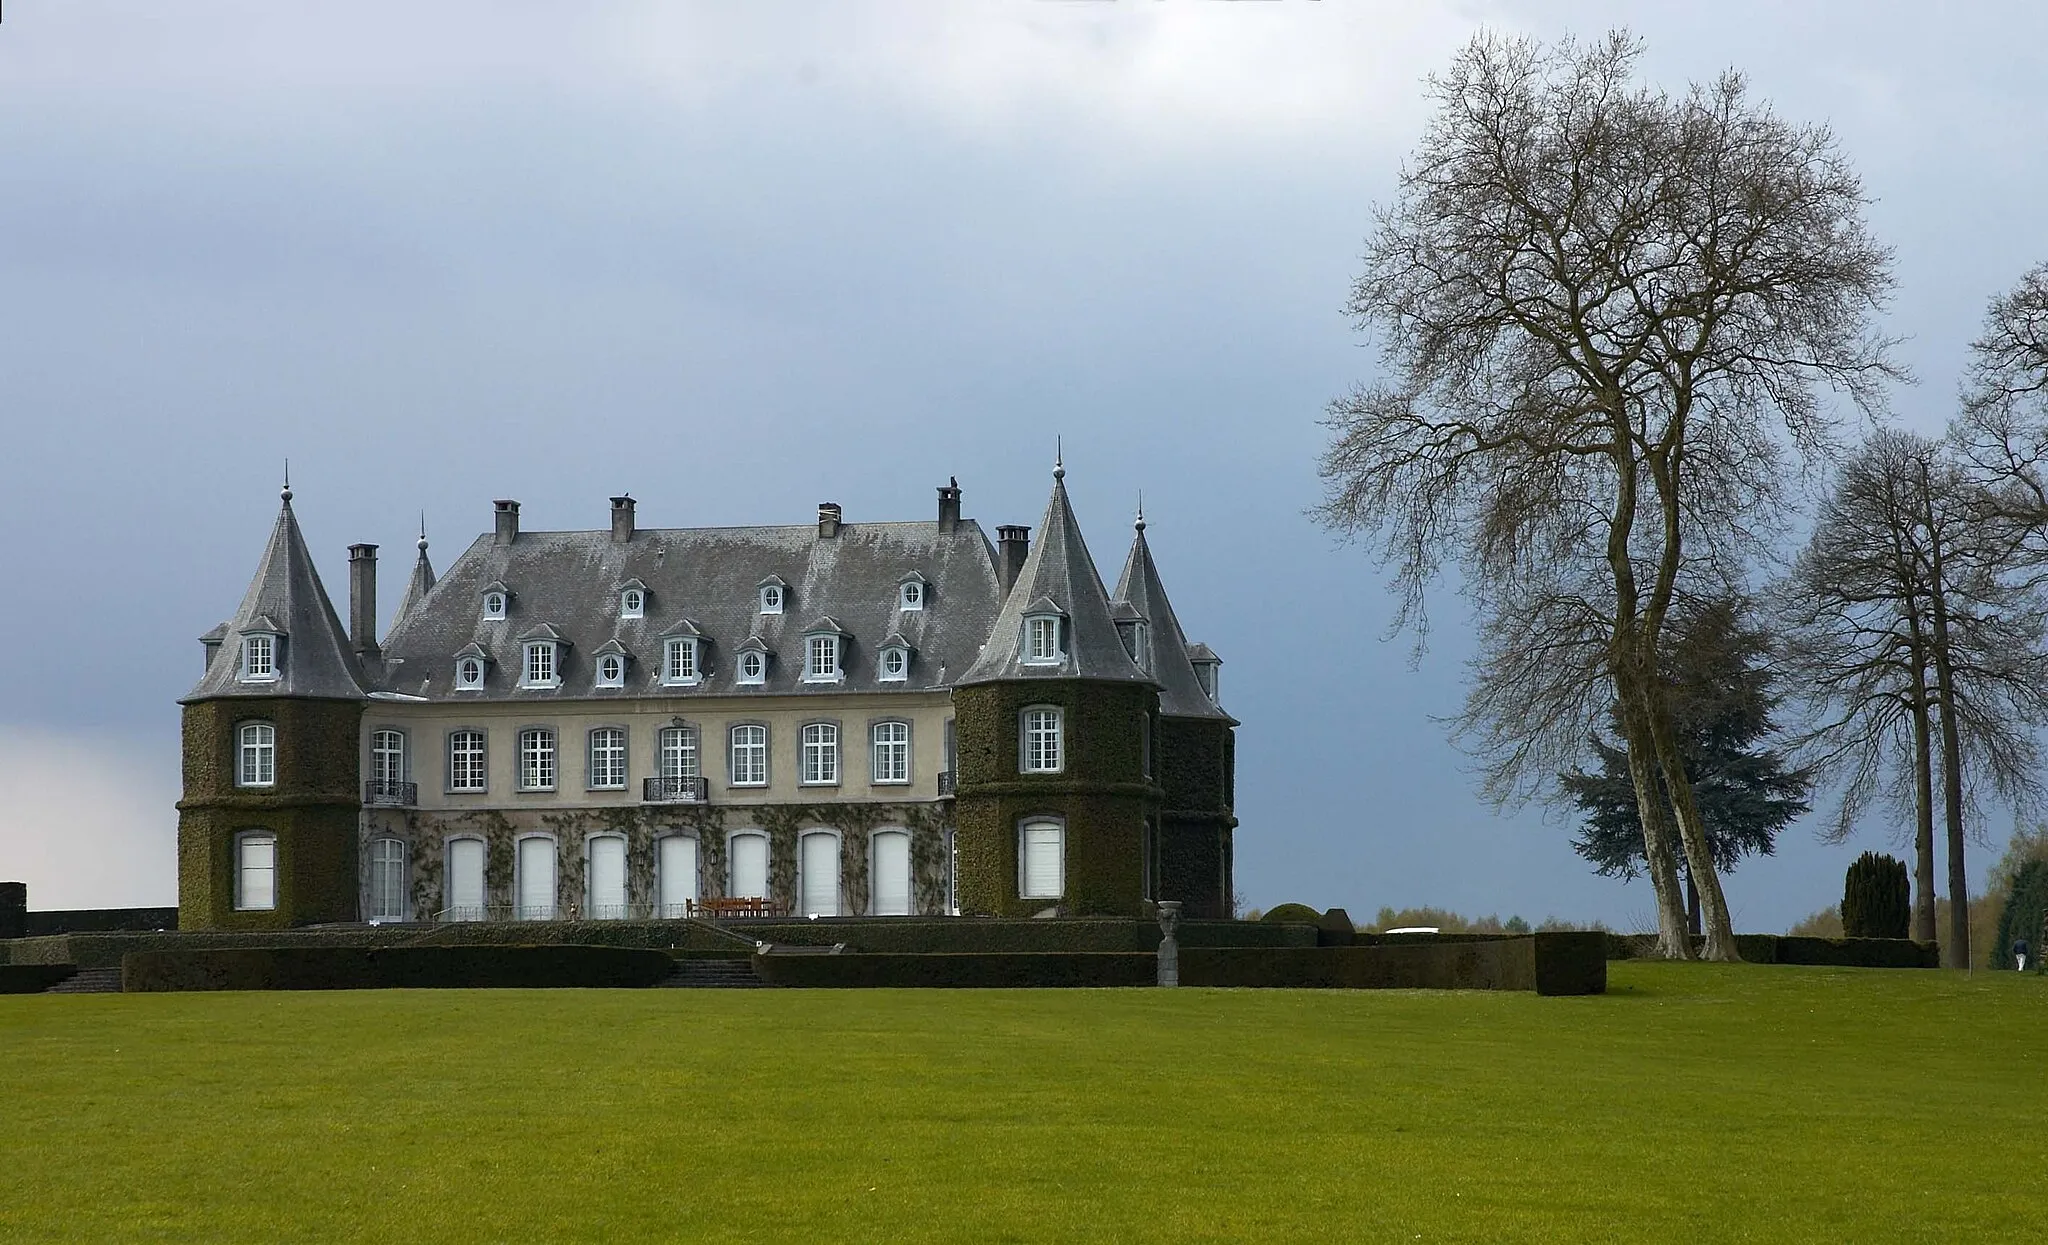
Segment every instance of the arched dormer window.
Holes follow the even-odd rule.
[[[893,633],[877,648],[877,679],[883,682],[899,682],[907,680],[912,653],[911,646],[900,634]]]
[[[779,615],[785,611],[788,595],[788,585],[780,576],[771,575],[761,580],[758,586],[759,613],[763,615]]]
[[[623,688],[630,655],[615,637],[593,651],[593,687],[611,689]]]
[[[259,617],[243,630],[240,649],[239,681],[256,683],[277,681],[282,665],[283,632],[281,628],[266,617]]]
[[[636,578],[632,578],[620,585],[620,601],[619,618],[624,619],[640,619],[644,617],[648,594],[646,586]]]
[[[1189,646],[1188,654],[1203,691],[1212,702],[1220,706],[1220,671],[1221,659],[1205,644],[1197,643]]]
[[[845,633],[835,619],[822,617],[805,629],[805,664],[803,678],[806,683],[838,683],[844,680],[843,664]]]
[[[1040,597],[1027,608],[1024,619],[1020,650],[1022,663],[1029,665],[1056,665],[1065,660],[1065,612],[1049,598]]]
[[[566,643],[558,631],[550,625],[544,623],[521,636],[522,664],[520,687],[528,689],[553,689],[562,685],[563,655]]]
[[[925,609],[930,596],[930,584],[919,572],[913,571],[905,575],[899,582],[899,592],[898,609],[904,612],[917,612]]]
[[[764,642],[757,636],[750,636],[738,646],[735,673],[737,683],[746,686],[759,686],[765,684],[767,669],[771,656]]]
[[[481,618],[487,621],[500,621],[507,618],[511,594],[508,588],[500,582],[494,581],[484,586],[481,595]]]
[[[479,645],[473,642],[457,652],[455,659],[454,688],[458,691],[480,691],[484,689],[490,657]]]
[[[662,683],[667,686],[697,686],[703,679],[703,652],[704,642],[701,630],[693,621],[685,618],[662,634],[663,652]]]
[[[1112,608],[1112,617],[1121,645],[1133,662],[1142,670],[1149,672],[1149,650],[1146,619],[1131,602],[1117,602]]]

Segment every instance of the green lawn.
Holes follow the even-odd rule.
[[[512,991],[0,997],[0,1239],[379,1240],[726,1239],[1044,1240],[2036,1240],[2048,1233],[2048,979],[1987,974],[1615,963],[1607,996],[1557,999],[1494,993],[1167,991]]]

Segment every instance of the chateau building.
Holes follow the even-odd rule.
[[[424,538],[388,635],[377,638],[376,545],[349,547],[349,625],[344,629],[301,538],[289,488],[255,577],[234,617],[204,635],[205,675],[184,700],[184,789],[179,822],[180,928],[272,928],[322,922],[673,918],[712,909],[817,915],[1138,914],[1154,899],[1180,899],[1191,917],[1231,911],[1234,721],[1219,705],[1216,655],[1185,637],[1147,546],[1142,516],[1114,594],[1103,587],[1057,470],[1040,529],[1004,525],[992,545],[949,483],[932,521],[847,523],[836,504],[821,504],[816,525],[639,530],[631,497],[613,497],[608,530],[522,532],[517,501],[497,501],[494,525],[437,577]]]

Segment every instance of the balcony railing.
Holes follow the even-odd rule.
[[[702,777],[669,777],[654,776],[643,779],[643,801],[649,803],[704,803],[708,801],[708,781]]]
[[[937,779],[937,789],[939,796],[944,797],[956,794],[956,771],[946,770],[938,772]]]
[[[411,807],[417,805],[417,783],[407,781],[371,780],[365,783],[364,801],[365,805]]]
[[[538,905],[494,904],[452,906],[434,914],[435,923],[499,922],[531,921],[544,922],[623,920],[642,921],[647,920],[720,919],[733,916],[786,916],[784,908],[764,898],[716,898],[666,903],[593,904],[586,907],[575,905]]]

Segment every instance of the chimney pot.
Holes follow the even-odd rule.
[[[1005,595],[1012,589],[1023,567],[1029,552],[1029,526],[1003,525],[998,527],[998,572],[1000,585]]]
[[[941,535],[951,534],[957,529],[961,512],[961,490],[955,478],[950,480],[948,485],[939,487],[938,529]]]
[[[611,538],[616,543],[626,543],[630,541],[635,529],[635,502],[630,495],[611,497]]]
[[[380,652],[376,637],[377,621],[376,592],[377,544],[359,543],[349,546],[349,577],[350,639],[358,657],[375,657]]]
[[[821,502],[818,506],[818,534],[820,539],[829,539],[836,538],[842,524],[842,508],[837,502]]]
[[[510,545],[516,540],[519,529],[519,515],[520,503],[515,500],[501,499],[494,502],[495,516],[495,530],[494,545]]]

